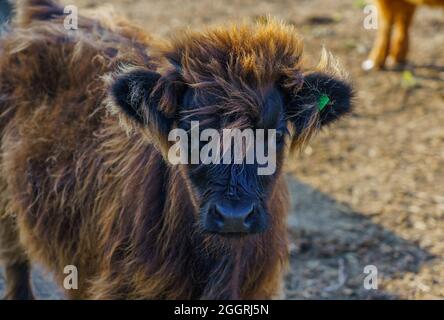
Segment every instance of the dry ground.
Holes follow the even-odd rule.
[[[413,299],[444,298],[444,53],[444,11],[421,8],[416,17],[412,34],[411,74],[387,71],[367,74],[359,70],[376,32],[363,29],[363,1],[345,0],[226,0],[222,1],[204,0],[107,0],[124,13],[157,35],[168,36],[184,27],[199,28],[203,25],[222,24],[228,21],[255,20],[270,14],[297,26],[306,43],[306,56],[314,65],[319,57],[320,47],[324,45],[336,54],[351,74],[358,92],[355,112],[351,117],[318,135],[307,149],[289,163],[289,178],[293,199],[293,208],[289,221],[292,238],[291,270],[286,278],[286,297],[290,299],[319,298],[327,299],[406,298]],[[363,286],[363,267],[370,264],[378,268],[379,290],[365,290]],[[55,297],[53,290],[39,276],[35,282],[42,298]],[[98,1],[80,0],[71,2],[78,3],[80,7],[95,7]]]

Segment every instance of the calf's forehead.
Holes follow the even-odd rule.
[[[275,86],[271,86],[267,89],[249,89],[242,92],[233,92],[232,96],[229,91],[221,95],[209,90],[196,90],[191,88],[186,91],[183,100],[182,120],[189,121],[198,121],[202,123],[202,128],[214,126],[219,127],[226,125],[230,126],[237,123],[241,126],[252,128],[275,129],[280,126],[285,117],[284,112],[284,101],[283,96],[279,89]]]

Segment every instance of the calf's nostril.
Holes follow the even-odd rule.
[[[213,218],[216,224],[219,228],[223,227],[224,221],[225,219],[223,214],[220,210],[217,205],[212,208]]]
[[[251,225],[254,219],[256,209],[253,205],[250,211],[246,216],[244,222],[244,223],[248,228]]]

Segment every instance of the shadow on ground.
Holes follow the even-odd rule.
[[[32,274],[32,284],[34,293],[36,298],[46,300],[58,300],[63,299],[63,295],[53,280],[51,275],[44,273],[40,267],[34,266]],[[4,293],[5,280],[4,277],[3,268],[0,267],[0,297],[3,297]]]
[[[333,198],[314,189],[310,186],[289,177],[289,185],[292,196],[292,209],[289,218],[289,227],[291,238],[291,269],[286,278],[286,298],[294,299],[397,299],[397,295],[384,290],[386,283],[398,278],[403,277],[405,273],[417,273],[423,265],[432,260],[433,256],[416,244],[405,240],[392,232],[372,222],[370,218],[352,210],[349,206],[336,202]],[[364,278],[368,275],[363,272],[365,265],[373,265],[377,267],[378,273],[378,290],[368,290],[364,288]]]

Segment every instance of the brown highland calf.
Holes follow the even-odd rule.
[[[7,281],[6,298],[33,298],[29,283],[29,261],[40,263],[54,273],[59,283],[63,283],[65,265],[75,265],[78,269],[79,290],[66,290],[67,297],[86,299],[208,299],[273,298],[279,294],[287,257],[286,215],[289,201],[287,188],[281,171],[286,144],[298,148],[323,125],[333,121],[350,110],[351,89],[334,59],[325,52],[318,69],[306,70],[302,64],[302,44],[294,29],[276,21],[208,29],[202,32],[185,32],[169,41],[155,41],[145,32],[110,12],[79,17],[78,31],[66,31],[63,25],[63,8],[49,0],[29,0],[18,2],[17,16],[10,30],[0,41],[0,126],[2,137],[2,218],[0,222],[0,254],[5,266]],[[189,129],[191,120],[199,120],[205,126],[220,130],[224,128],[276,128],[278,170],[271,176],[259,176],[256,172],[257,164],[171,165],[166,158],[169,146],[168,133],[172,128]]]
[[[384,67],[388,58],[391,64],[401,66],[406,62],[409,46],[409,29],[413,19],[414,14],[418,5],[440,6],[444,7],[444,0],[376,0],[379,16],[378,34],[368,59],[362,64],[363,70],[380,69]],[[395,32],[392,39],[392,34],[393,28]]]

